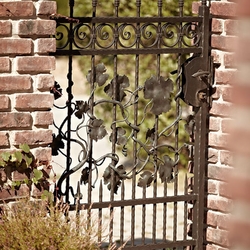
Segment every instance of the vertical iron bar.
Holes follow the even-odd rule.
[[[124,206],[121,207],[120,220],[120,244],[123,245],[124,241]],[[123,201],[125,197],[125,189],[124,180],[122,180],[121,189],[121,200]]]
[[[198,199],[194,206],[194,222],[193,229],[194,235],[197,241],[196,248],[194,249],[198,250],[203,248],[204,236],[204,214],[205,178],[205,172],[207,164],[207,133],[208,105],[207,101],[203,101],[197,111],[195,118],[196,129],[195,134],[195,147],[194,152],[195,156],[194,169],[195,173],[194,186],[194,190],[197,195],[198,193]],[[206,68],[203,69],[206,71],[210,70],[210,65],[209,56],[210,52],[209,47],[209,40],[210,36],[209,32],[210,28],[209,12],[209,8],[210,7],[206,6],[206,1],[202,1],[202,5],[199,9],[199,15],[203,17],[202,28],[202,55],[203,59],[206,63]],[[207,89],[207,94],[209,93]]]
[[[71,158],[71,115],[72,117],[71,104],[73,99],[72,90],[73,83],[72,78],[72,62],[73,38],[73,25],[74,24],[70,23],[69,28],[69,48],[70,54],[68,58],[68,76],[67,74],[68,82],[68,86],[67,90],[66,90],[68,94],[67,109],[67,147],[66,156],[67,154],[66,163],[66,172],[70,172]],[[66,189],[65,194],[66,202],[69,202],[69,194],[70,178],[68,175],[66,178]],[[75,0],[69,0],[69,4],[70,10],[69,8],[70,13],[70,17],[73,17],[74,1]]]
[[[167,204],[168,203],[164,202],[163,207],[163,242],[166,242],[166,235],[167,227],[166,229],[167,221]],[[165,179],[164,184],[164,197],[168,196],[167,195],[167,182]]]
[[[117,136],[116,125],[115,121],[117,120],[117,107],[115,103],[113,106],[112,117],[113,121],[112,128],[112,154],[115,155],[116,151],[116,140]],[[117,82],[117,70],[118,56],[114,54],[114,60],[113,58],[114,64],[114,76],[113,80],[114,82],[112,92],[114,101],[115,100],[117,100],[117,96],[119,91],[118,89]],[[110,217],[109,230],[110,228],[109,243],[112,244],[113,242],[113,214],[114,210],[113,207],[110,207]],[[114,201],[114,172],[112,168],[111,171],[111,182],[110,197],[110,201]],[[115,23],[115,35],[114,48],[117,49],[118,29],[118,25],[119,24]],[[115,17],[118,17],[118,12],[120,1],[121,0],[114,0],[115,12]],[[112,162],[113,167],[115,167],[116,163],[113,159]]]
[[[145,245],[145,234],[146,218],[146,205],[144,205],[146,204],[142,205],[142,244]],[[143,186],[143,191],[142,189],[143,195],[143,199],[146,199],[146,188],[147,187]]]
[[[183,240],[186,240],[187,238],[187,221],[188,217],[187,219],[188,209],[188,204],[185,200],[184,205],[184,218],[183,233]],[[184,195],[188,195],[188,186],[187,175],[185,175],[184,186]]]
[[[102,208],[99,208],[98,217],[98,243],[101,243],[102,239]],[[102,180],[100,180],[99,193],[99,202],[101,203],[103,199],[103,187]]]

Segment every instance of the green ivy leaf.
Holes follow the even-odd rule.
[[[34,177],[31,179],[34,184],[38,184],[38,180]]]
[[[29,179],[24,179],[23,182],[28,185],[29,183]]]
[[[27,167],[31,165],[33,159],[31,158],[33,157],[29,157],[26,155],[24,156],[27,166]]]
[[[8,152],[3,152],[1,156],[4,162],[5,160],[5,162],[9,161],[11,154]]]
[[[53,202],[54,198],[53,193],[48,191],[49,190],[44,190],[41,196],[41,199],[44,200],[48,200],[50,203]]]
[[[16,151],[14,154],[16,159],[20,164],[22,160],[22,153],[20,151]]]
[[[25,152],[25,153],[29,153],[30,151],[30,146],[29,148],[28,144],[24,143],[26,144],[21,144],[20,143],[19,148]]]
[[[0,167],[5,167],[6,166],[6,162],[2,160],[0,160]]]
[[[20,187],[21,183],[21,181],[13,181],[11,185],[13,186],[11,187]]]
[[[43,172],[40,170],[35,169],[33,170],[34,174],[34,177],[37,181],[41,179],[43,176]]]

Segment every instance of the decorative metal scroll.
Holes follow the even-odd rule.
[[[163,23],[151,23],[153,22],[141,23],[139,27],[136,22],[141,22],[143,20],[134,18],[134,23],[122,23],[118,25],[111,23],[104,22],[102,23],[96,23],[95,26],[81,22],[74,24],[72,31],[68,27],[66,23],[57,23],[57,29],[56,40],[63,42],[58,49],[65,49],[69,44],[71,39],[75,49],[89,49],[94,47],[97,49],[114,49],[116,44],[120,48],[136,48],[136,44],[139,43],[141,48],[193,48],[197,47],[200,43],[202,33],[200,29],[199,23],[195,22],[196,20],[200,22],[200,18],[195,17],[183,19],[190,19],[194,21],[182,23],[180,19],[178,22],[164,22],[165,18],[158,18],[157,21]],[[115,21],[119,23],[119,20]]]

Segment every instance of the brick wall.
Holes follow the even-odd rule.
[[[32,149],[33,154],[41,161],[51,161],[51,151],[48,146],[52,139],[52,132],[49,128],[53,121],[52,114],[50,110],[53,105],[54,98],[49,91],[54,82],[53,76],[50,72],[55,69],[55,58],[48,53],[56,50],[55,38],[49,38],[56,31],[56,23],[49,19],[49,15],[56,12],[56,3],[53,1],[23,1],[8,0],[0,2],[0,152],[5,151],[10,151],[16,149],[19,144],[25,143],[29,144]],[[12,195],[18,194],[14,192]]]
[[[229,135],[230,114],[232,107],[232,88],[236,72],[234,60],[234,50],[236,21],[232,19],[236,18],[236,4],[231,1],[211,1],[212,27],[212,34],[211,45],[215,63],[221,64],[215,71],[215,85],[217,90],[213,97],[213,105],[210,111],[209,144],[209,153],[207,177],[207,207],[205,208],[206,218],[205,226],[206,230],[205,242],[207,250],[223,250],[229,248],[228,228],[230,213],[230,206],[231,202],[229,189],[227,188],[227,184],[229,177],[228,173],[232,168],[232,154],[228,151]],[[193,11],[197,14],[199,3],[193,4]]]

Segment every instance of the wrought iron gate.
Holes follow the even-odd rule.
[[[67,101],[61,106],[55,102],[57,108],[68,111],[60,126],[56,125],[57,131],[51,146],[54,155],[63,154],[66,158],[66,168],[57,184],[56,193],[58,197],[65,197],[65,201],[69,202],[71,210],[87,211],[89,217],[97,216],[98,227],[102,233],[104,225],[108,223],[108,233],[109,243],[123,244],[128,238],[126,249],[203,249],[205,172],[207,155],[207,116],[210,105],[211,84],[213,79],[209,46],[210,23],[209,18],[209,1],[200,1],[199,16],[184,16],[185,0],[179,0],[178,16],[170,17],[163,16],[163,9],[170,5],[169,1],[157,1],[156,15],[152,17],[141,16],[140,8],[147,1],[135,0],[136,16],[125,17],[119,16],[120,0],[114,0],[114,16],[98,16],[98,0],[92,0],[92,16],[74,17],[74,0],[69,0],[69,17],[54,15],[50,17],[57,21],[57,39],[59,43],[55,56],[68,56],[68,72]],[[84,83],[73,83],[73,56],[82,56],[89,96],[76,101],[72,91],[74,84]],[[56,100],[62,93],[60,85],[57,82],[52,90]],[[98,148],[97,144],[106,139],[106,143],[103,149]],[[184,127],[190,138],[184,142],[183,135]],[[146,68],[140,68],[142,60],[149,60]],[[174,61],[176,65],[176,72],[169,72]],[[98,241],[103,241],[101,232],[98,236]],[[164,60],[172,63],[167,68]],[[79,150],[74,149],[73,144],[79,145]],[[73,181],[73,174],[79,181]],[[130,160],[124,163],[127,156]]]

